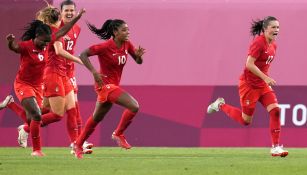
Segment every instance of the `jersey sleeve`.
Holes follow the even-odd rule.
[[[133,44],[129,41],[128,41],[127,45],[128,43],[128,53],[131,55],[135,55],[135,48]]]
[[[250,46],[248,55],[254,57],[252,58],[258,59],[260,56],[262,52],[263,48],[261,44],[259,42],[255,41],[250,45]]]
[[[105,52],[105,48],[107,48],[102,44],[96,44],[98,45],[93,45],[89,47],[89,54],[92,55],[100,55],[104,53]]]
[[[58,28],[52,27],[51,28],[52,33],[51,36],[51,40],[49,44],[52,44],[53,45],[55,41],[57,41],[61,39],[56,40],[57,38],[56,37],[56,33],[60,30]]]
[[[21,55],[22,54],[26,53],[27,49],[26,43],[24,42],[19,42],[16,44],[18,44],[20,51]]]

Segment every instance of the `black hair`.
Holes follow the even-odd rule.
[[[66,0],[62,1],[62,3],[60,4],[61,12],[62,10],[64,5],[74,5],[75,8],[76,6],[76,5],[74,1],[70,0]]]
[[[48,25],[43,23],[43,22],[39,20],[35,20],[30,23],[24,29],[25,31],[21,38],[23,42],[24,41],[25,41],[33,39],[37,36],[45,35],[51,35],[52,32],[49,26]]]
[[[89,29],[101,39],[105,40],[109,39],[113,36],[114,38],[114,36],[113,32],[117,30],[122,24],[126,24],[126,22],[120,19],[107,19],[103,25],[102,25],[101,29],[98,29],[93,25],[87,22],[87,25]]]
[[[258,20],[254,21],[253,19],[252,24],[250,31],[251,35],[256,36],[256,35],[260,35],[263,31],[264,33],[264,29],[268,27],[269,23],[272,21],[277,21],[277,18],[276,18],[272,16],[268,16],[262,20]]]

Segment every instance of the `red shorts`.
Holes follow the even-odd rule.
[[[73,88],[75,94],[79,93],[78,92],[78,88],[77,84],[76,79],[75,77],[70,77],[69,80],[70,83]]]
[[[22,102],[22,100],[26,98],[33,97],[35,98],[40,109],[42,107],[43,103],[43,85],[39,85],[35,86],[20,82],[16,82],[15,80],[14,85],[14,87],[15,93],[20,102]]]
[[[262,105],[266,107],[267,106],[274,103],[278,103],[276,97],[275,93],[271,87],[269,86],[268,86],[261,88],[253,88],[248,85],[245,81],[240,81],[239,84],[239,91],[240,101],[243,112],[244,113],[250,116],[252,116],[254,112],[256,104],[259,100],[262,104]]]
[[[117,86],[113,84],[106,84],[108,85],[104,85],[101,89],[95,88],[97,95],[98,93],[97,101],[101,103],[108,102],[106,101],[114,103],[119,97],[125,91],[118,86]]]
[[[50,73],[44,76],[44,96],[47,97],[53,97],[60,96],[64,97],[70,92],[74,89],[73,88],[68,78],[69,77],[59,75],[56,73]]]

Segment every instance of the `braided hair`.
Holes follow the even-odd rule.
[[[126,22],[120,19],[107,19],[103,25],[102,25],[101,29],[97,29],[95,26],[87,22],[87,25],[89,29],[101,39],[106,40],[112,38],[110,37],[114,37],[114,33],[113,32],[118,30],[118,29],[122,24],[126,24]]]
[[[250,31],[251,35],[253,36],[260,35],[263,31],[264,33],[264,29],[268,27],[269,23],[272,21],[277,21],[277,18],[276,18],[272,16],[268,16],[262,20],[258,20],[254,21],[253,19],[252,24]]]
[[[25,41],[33,39],[37,36],[46,35],[51,35],[52,32],[51,31],[50,27],[46,24],[39,20],[35,20],[30,23],[24,29],[25,31],[21,38],[23,42],[24,41]]]

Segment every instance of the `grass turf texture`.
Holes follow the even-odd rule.
[[[190,174],[193,175],[199,174],[232,175],[257,175],[275,174],[278,175],[289,174],[293,175],[300,174],[307,174],[307,149],[289,149],[289,154],[287,158],[273,157],[269,154],[269,148],[153,148],[135,147],[130,150],[124,150],[119,148],[105,147],[95,147],[93,155],[84,155],[83,160],[77,160],[74,156],[70,155],[70,148],[44,148],[44,153],[48,156],[40,158],[30,156],[31,149],[13,148],[0,147],[0,175],[93,175],[97,174],[120,175],[149,175],[153,174],[170,175]]]

